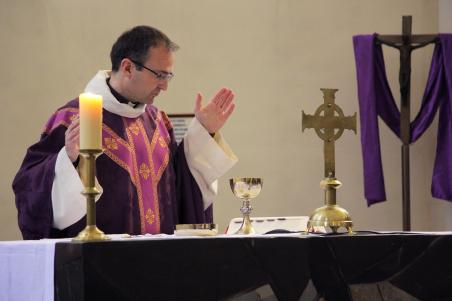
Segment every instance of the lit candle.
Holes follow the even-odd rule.
[[[97,150],[102,149],[102,142],[101,138],[102,134],[102,97],[103,96],[89,93],[82,93],[79,97],[80,126],[80,149],[95,149]]]

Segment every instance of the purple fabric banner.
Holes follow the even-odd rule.
[[[380,148],[378,121],[378,115],[399,138],[400,136],[400,113],[397,107],[387,81],[383,55],[381,46],[374,42],[376,35],[361,35],[353,37],[358,85],[358,94],[360,111],[361,138],[363,159],[365,195],[369,206],[386,200]],[[452,34],[439,34],[439,40],[434,49],[429,75],[420,110],[415,119],[411,124],[411,142],[415,142],[431,124],[439,107],[439,120],[436,156],[432,182],[432,193],[433,197],[452,201],[452,154],[452,125],[451,121],[452,115],[451,107],[452,103]]]

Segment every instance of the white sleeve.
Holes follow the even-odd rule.
[[[58,154],[55,167],[55,175],[52,187],[52,191],[51,195],[52,199],[53,217],[53,227],[62,230],[75,223],[86,215],[86,198],[81,193],[84,188],[81,180],[77,172],[67,154],[64,146]],[[101,193],[96,197],[96,201],[99,199],[102,193],[102,189],[96,179],[96,185],[100,190]]]
[[[226,173],[238,160],[220,133],[216,133],[213,139],[207,131],[195,117],[191,123],[184,138],[184,151],[189,168],[202,193],[204,209],[208,208],[213,202],[213,200],[217,193],[218,187],[217,179]]]

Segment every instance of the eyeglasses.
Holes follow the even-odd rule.
[[[161,72],[153,70],[136,61],[129,58],[129,60],[133,62],[134,64],[147,70],[151,72],[158,80],[169,81],[174,77],[174,75],[173,73]]]

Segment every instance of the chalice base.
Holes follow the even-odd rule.
[[[308,232],[315,233],[314,227],[326,227],[330,228],[333,233],[337,233],[337,230],[342,227],[345,228],[350,235],[354,234],[353,230],[352,232],[353,223],[349,214],[346,210],[337,205],[326,205],[317,209],[311,215],[307,225]]]
[[[85,227],[85,229],[80,232],[76,237],[72,239],[72,241],[77,242],[97,241],[101,241],[110,240],[110,238],[106,235],[94,225],[89,225]]]
[[[242,235],[255,234],[255,231],[252,225],[250,224],[252,223],[248,224],[243,223],[242,226],[233,234]]]

